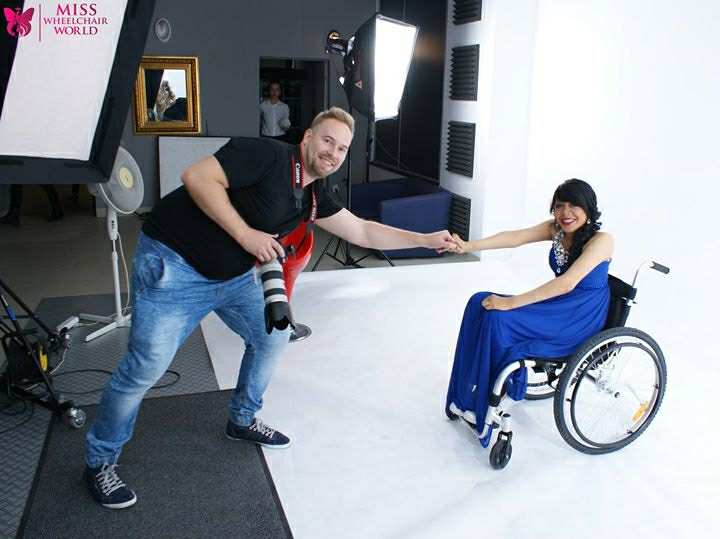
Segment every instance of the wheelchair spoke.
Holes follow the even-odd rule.
[[[610,348],[603,350],[602,354],[596,354],[582,370],[577,372],[572,398],[568,400],[575,433],[580,441],[599,447],[616,444],[633,435],[645,421],[652,410],[657,399],[657,369],[654,355],[641,343],[631,340],[620,342],[619,338]]]
[[[582,425],[582,432],[594,441],[610,441],[620,439],[629,432],[623,425],[628,414],[626,403],[618,399],[604,398],[605,406],[596,406],[592,413],[588,412],[583,412],[588,419],[583,421],[587,426]]]

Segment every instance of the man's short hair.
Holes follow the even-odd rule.
[[[354,136],[354,118],[346,111],[338,107],[331,107],[330,109],[320,112],[314,119],[309,129],[313,129],[320,123],[328,119],[334,119],[344,124],[349,128],[352,136]]]

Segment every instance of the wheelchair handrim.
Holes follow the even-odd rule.
[[[567,374],[571,378],[564,391],[570,390],[572,397],[563,399],[563,415],[570,418],[572,428],[567,429],[569,434],[579,443],[589,448],[596,448],[601,451],[611,451],[628,444],[641,433],[653,418],[657,411],[664,388],[664,366],[648,341],[641,337],[616,333],[599,342],[577,360],[572,362],[576,366]],[[651,385],[650,398],[635,412],[638,417],[632,416],[632,423],[626,428],[617,430],[622,433],[610,440],[598,441],[590,439],[586,429],[580,427],[577,410],[581,390],[592,382],[597,386],[597,381],[589,372],[617,360],[623,348],[638,349],[651,358],[654,369],[654,380]],[[605,412],[605,415],[610,416],[609,412],[613,401]],[[627,387],[635,397],[640,398],[631,388]]]

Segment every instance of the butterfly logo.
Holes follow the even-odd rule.
[[[31,22],[34,12],[34,8],[29,8],[23,13],[19,7],[14,11],[6,6],[3,10],[7,23],[7,33],[14,37],[27,35],[31,30]]]

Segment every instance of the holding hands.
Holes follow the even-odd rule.
[[[463,254],[471,251],[470,247],[469,242],[465,242],[462,238],[461,239],[457,233],[452,234],[452,239],[454,244],[453,248],[449,249],[452,253]]]
[[[462,254],[474,251],[470,242],[466,242],[456,233],[450,234],[447,230],[429,234],[425,234],[427,241],[426,247],[434,249],[439,253],[446,252],[450,252],[458,254]]]
[[[434,250],[439,253],[450,251],[451,252],[456,252],[456,244],[453,238],[447,230],[437,231],[439,232],[425,234],[425,238],[426,242],[425,246]]]

